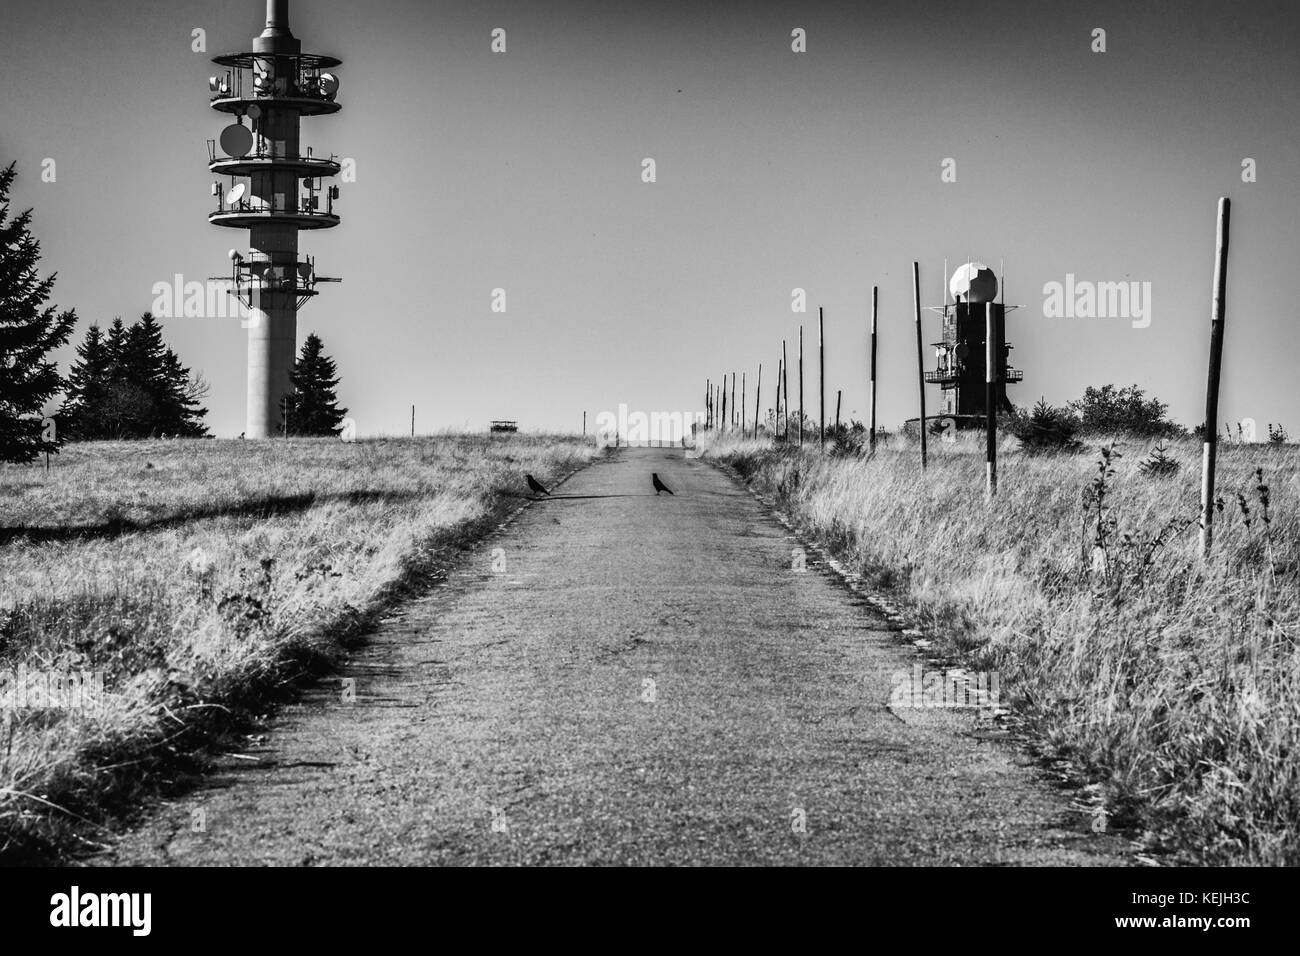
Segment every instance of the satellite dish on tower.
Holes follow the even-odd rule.
[[[996,276],[988,266],[980,262],[968,262],[957,269],[951,278],[949,285],[949,290],[955,299],[969,303],[985,303],[994,301],[997,295],[998,285]]]
[[[324,98],[332,101],[336,96],[339,86],[339,81],[337,77],[330,73],[321,73],[319,80],[320,91]]]
[[[246,187],[244,183],[239,183],[231,189],[227,195],[227,201],[233,208],[244,195]]]
[[[297,273],[301,278],[306,279],[310,277],[312,269],[310,263],[306,262],[303,262],[298,265]]]
[[[251,150],[253,143],[253,138],[250,130],[237,122],[223,129],[220,138],[221,147],[229,157],[242,158]]]

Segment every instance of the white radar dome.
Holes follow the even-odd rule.
[[[972,303],[985,303],[994,301],[998,292],[998,281],[993,271],[982,262],[969,262],[959,267],[953,274],[949,284],[949,290],[956,300]]]

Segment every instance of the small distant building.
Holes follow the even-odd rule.
[[[518,431],[518,425],[517,421],[507,420],[493,420],[490,424],[490,432],[495,433],[514,433]]]

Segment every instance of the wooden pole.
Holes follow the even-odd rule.
[[[819,307],[819,441],[823,451],[825,444],[825,429],[826,413],[825,390],[824,343],[824,310]]]
[[[840,418],[842,395],[842,389],[837,389],[837,398],[835,420],[835,431],[838,435],[840,424]]]
[[[788,386],[788,360],[786,348],[786,340],[782,339],[782,365],[783,387],[785,398],[785,413],[783,439],[787,442],[789,437],[788,418],[790,407],[790,400]]]
[[[774,427],[774,437],[779,434],[780,430],[781,414],[781,404],[782,396],[781,383],[783,367],[783,362],[779,358],[776,376],[776,393]]]
[[[759,418],[761,411],[761,374],[762,366],[760,362],[758,369],[756,388],[756,409],[754,423],[754,438],[758,437]]]
[[[705,410],[706,418],[705,423],[706,431],[711,425],[711,405],[712,391],[710,381],[706,377],[706,391]]]
[[[873,285],[872,298],[871,332],[870,347],[870,397],[871,407],[870,416],[869,449],[874,452],[876,442],[877,424],[877,394],[876,383],[877,361],[877,329],[878,307],[878,287]]]
[[[1221,196],[1218,206],[1210,349],[1207,383],[1201,498],[1201,520],[1199,540],[1200,557],[1205,560],[1212,544],[1212,525],[1214,506],[1218,401],[1226,309],[1226,269],[1229,241],[1230,199]]]
[[[722,419],[721,430],[725,431],[728,422],[727,415],[727,401],[726,376],[724,372],[722,392]]]
[[[746,433],[746,373],[741,372],[741,401],[739,406],[741,437],[744,438]]]
[[[999,365],[997,356],[998,348],[998,339],[994,311],[994,304],[990,301],[986,305],[986,492],[990,498],[997,492],[996,435],[997,409],[996,399]]]
[[[801,448],[804,442],[804,420],[805,416],[804,409],[803,366],[803,326],[800,324],[799,333],[799,368],[798,372],[799,386],[799,411],[800,417],[798,423],[798,439]]]
[[[923,355],[921,309],[919,294],[919,262],[914,261],[913,268],[914,292],[914,302],[918,371],[920,417],[918,422],[919,428],[921,460],[922,468],[925,469],[927,464],[927,446]]]
[[[731,374],[731,418],[730,423],[732,428],[735,428],[737,413],[735,397],[736,381],[736,375],[733,371]]]
[[[583,412],[583,437],[585,438],[587,431],[587,412],[585,409]]]
[[[411,437],[415,438],[415,405],[412,405],[411,410]],[[585,412],[584,414],[584,436],[585,434]]]

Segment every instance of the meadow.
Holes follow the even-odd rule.
[[[876,588],[908,604],[940,654],[1001,676],[1002,698],[1014,709],[1016,724],[1040,756],[1064,767],[1101,802],[1097,819],[1132,836],[1154,860],[1167,863],[1296,865],[1300,860],[1300,450],[1293,445],[1221,444],[1214,546],[1205,563],[1197,553],[1201,447],[1195,440],[1171,441],[1164,475],[1142,467],[1155,441],[1117,436],[1108,459],[1095,439],[1080,453],[1027,454],[1009,434],[999,442],[999,493],[986,498],[982,435],[962,434],[955,443],[931,442],[929,467],[922,472],[916,441],[892,435],[872,456],[820,454],[815,443],[805,448],[727,433],[702,436],[705,455],[730,464],[803,530]]]
[[[133,806],[153,778],[200,759],[206,747],[241,729],[304,676],[326,672],[393,602],[436,579],[455,555],[523,502],[526,472],[549,484],[598,455],[593,445],[572,437],[445,435],[413,440],[168,441],[100,442],[65,446],[51,466],[0,466],[0,857],[16,861],[96,848],[106,820]]]

